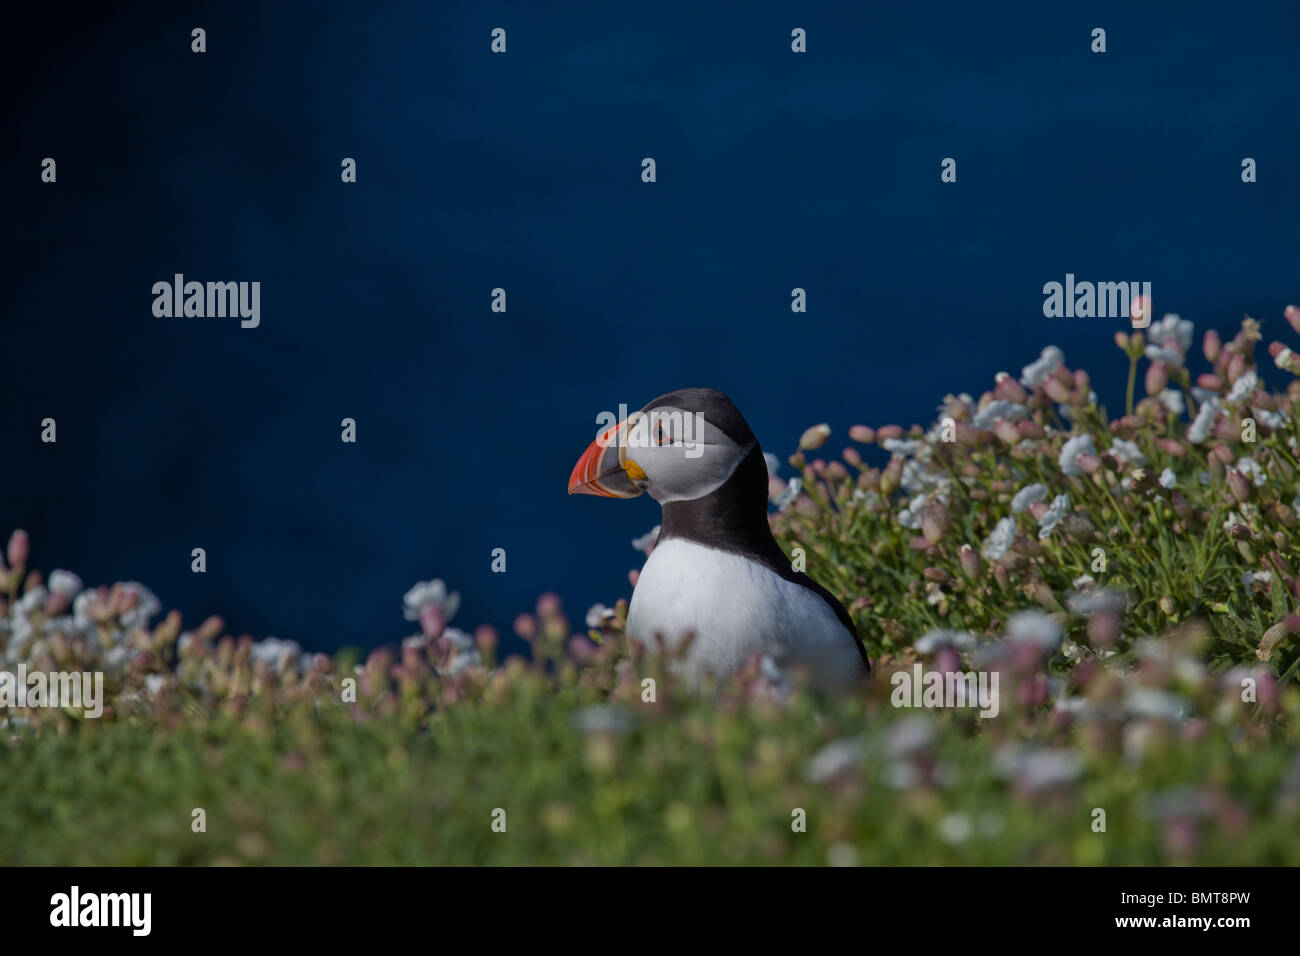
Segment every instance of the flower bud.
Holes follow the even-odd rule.
[[[922,532],[927,541],[933,544],[938,543],[951,525],[950,514],[943,502],[936,499],[928,504],[923,511],[922,520]]]
[[[883,496],[888,497],[900,486],[903,467],[903,460],[897,457],[893,457],[881,474],[880,483],[880,491]]]
[[[1239,353],[1234,352],[1227,366],[1227,378],[1230,383],[1235,383],[1247,369],[1246,359]]]
[[[1042,439],[1046,437],[1046,432],[1042,425],[1032,421],[1027,420],[1023,420],[1017,423],[1017,428],[1023,438],[1028,439]]]
[[[1117,613],[1112,610],[1102,610],[1093,615],[1087,626],[1087,632],[1089,639],[1094,646],[1105,647],[1115,643],[1120,635],[1120,622]]]
[[[980,577],[981,563],[978,552],[969,544],[963,544],[959,550],[959,561],[962,569],[967,578],[974,582]]]
[[[831,430],[828,424],[822,423],[809,428],[802,435],[799,442],[799,450],[811,450],[819,448],[824,444],[831,434]]]
[[[1079,454],[1075,457],[1074,462],[1081,470],[1088,474],[1096,474],[1102,467],[1102,463],[1099,457],[1090,453],[1085,452]]]
[[[1203,338],[1203,352],[1206,359],[1212,363],[1216,361],[1219,356],[1222,346],[1221,340],[1217,331],[1212,329],[1207,330]]]
[[[30,555],[30,546],[28,534],[25,530],[20,529],[13,532],[7,546],[7,558],[9,565],[15,569],[23,569]]]
[[[1071,398],[1071,392],[1069,388],[1057,378],[1051,376],[1043,385],[1044,392],[1053,401],[1059,404],[1068,404]]]
[[[1168,384],[1168,374],[1166,366],[1161,362],[1152,362],[1148,367],[1145,377],[1145,387],[1147,394],[1152,396],[1160,394]]]
[[[1240,471],[1234,469],[1227,472],[1226,480],[1233,497],[1240,503],[1244,503],[1249,500],[1251,493],[1251,484]]]
[[[1284,316],[1286,320],[1297,333],[1300,333],[1300,308],[1295,305],[1288,305],[1284,310]]]
[[[995,564],[993,571],[995,580],[1000,590],[1004,593],[1010,593],[1012,587],[1010,579],[1010,574],[1006,567],[1000,564]]]
[[[996,437],[1008,446],[1013,446],[1019,443],[1021,439],[1021,434],[1015,423],[1002,419],[997,419],[994,424],[993,431]]]
[[[1006,400],[1019,404],[1024,404],[1028,398],[1028,394],[1016,379],[1005,373],[1001,373],[994,391],[994,398]]]
[[[849,436],[852,441],[864,444],[869,444],[874,442],[876,436],[874,430],[866,426],[858,424],[851,427],[849,431]]]

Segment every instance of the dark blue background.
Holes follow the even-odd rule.
[[[402,637],[401,596],[414,581],[440,575],[464,595],[459,624],[507,623],[545,588],[561,591],[573,613],[628,593],[629,541],[659,520],[654,502],[565,497],[568,469],[596,431],[596,415],[685,385],[710,385],[731,393],[769,450],[787,454],[804,426],[829,420],[838,450],[851,423],[928,422],[945,392],[988,388],[998,369],[1017,371],[1050,342],[1093,373],[1103,402],[1120,407],[1124,361],[1111,343],[1117,320],[1042,318],[1042,284],[1064,279],[1152,281],[1157,307],[1231,333],[1247,311],[1279,337],[1283,305],[1298,298],[1300,94],[1296,4],[1122,3],[890,4],[874,10],[846,4],[515,4],[479,2],[252,7],[158,4],[108,14],[48,3],[5,26],[3,397],[0,401],[0,527],[31,530],[38,567],[70,567],[92,583],[138,578],[191,621],[216,611],[238,632],[289,637],[319,649]],[[262,281],[262,327],[244,331],[234,319],[153,318],[151,285],[179,271],[192,279]],[[57,186],[38,181],[43,156],[58,160]],[[191,27],[207,28],[208,53],[189,53]],[[790,313],[792,287],[808,289],[808,315]],[[58,445],[40,443],[39,421],[58,419]],[[358,184],[339,182],[343,156],[358,159]],[[489,32],[507,28],[508,54],[491,55]],[[359,421],[359,443],[339,442],[343,417]],[[790,53],[792,27],[808,30],[808,54]],[[189,572],[194,546],[208,549],[208,574]],[[1259,161],[1259,183],[1240,182],[1242,157]],[[509,573],[490,573],[492,548],[507,548]],[[939,162],[957,158],[958,184],[941,184]],[[1094,26],[1108,30],[1108,53],[1089,53]],[[508,290],[508,314],[488,311],[495,286]],[[640,161],[657,159],[658,183],[642,184]]]

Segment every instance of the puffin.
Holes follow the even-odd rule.
[[[636,581],[626,621],[627,636],[648,648],[676,648],[689,634],[694,637],[680,664],[689,683],[696,684],[710,675],[723,680],[739,670],[756,654],[770,654],[778,665],[804,667],[814,688],[835,693],[853,690],[871,670],[868,655],[849,613],[833,594],[802,571],[795,570],[771,533],[768,518],[768,467],[758,440],[729,397],[710,388],[685,388],[666,393],[598,434],[571,470],[568,493],[627,499],[647,493],[662,506],[659,537]]]

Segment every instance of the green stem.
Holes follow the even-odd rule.
[[[1130,356],[1129,373],[1128,373],[1126,393],[1126,414],[1131,416],[1134,412],[1134,397],[1136,380],[1137,364],[1137,358]]]

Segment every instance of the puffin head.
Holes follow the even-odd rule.
[[[758,447],[755,436],[730,399],[713,389],[691,388],[668,392],[600,433],[576,463],[569,479],[568,492],[629,499],[647,492],[661,504],[704,498],[720,488]],[[762,477],[765,495],[766,471]]]

